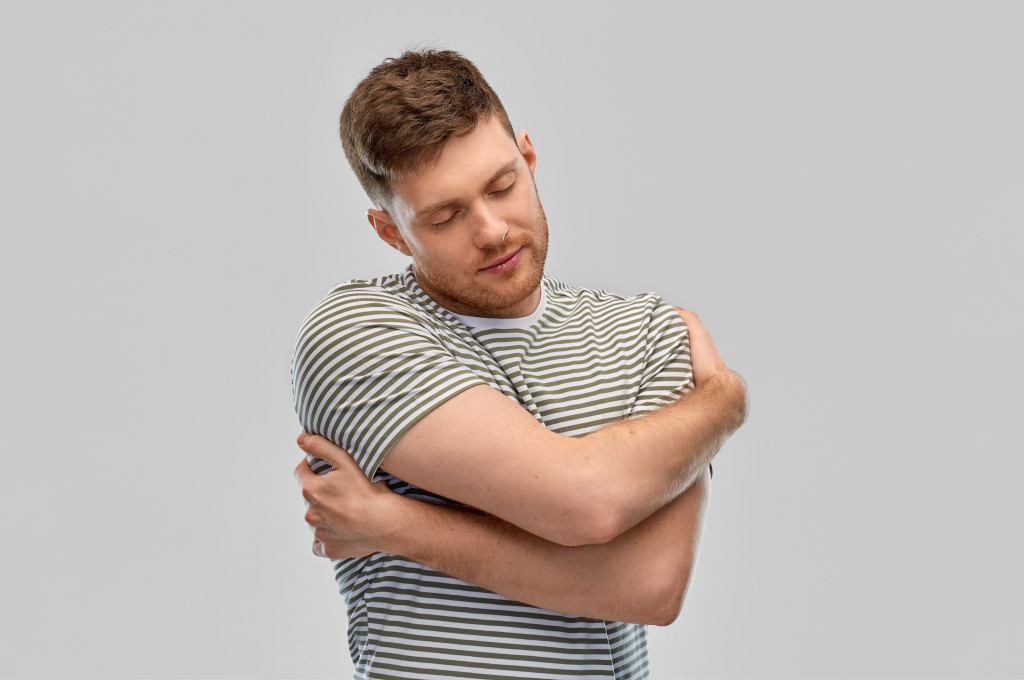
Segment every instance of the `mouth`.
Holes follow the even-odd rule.
[[[523,248],[521,247],[511,253],[500,258],[488,266],[477,270],[481,273],[492,274],[500,274],[509,271],[517,265],[522,256]]]

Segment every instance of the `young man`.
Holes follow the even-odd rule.
[[[707,496],[710,459],[746,416],[746,390],[739,378],[723,364],[696,316],[673,309],[652,294],[629,298],[570,287],[543,275],[548,227],[533,179],[537,156],[525,131],[515,135],[500,101],[472,64],[454,52],[422,52],[383,62],[356,87],[341,115],[341,134],[346,156],[374,204],[367,219],[384,242],[413,259],[402,274],[338,285],[312,312],[299,331],[293,363],[293,392],[303,430],[299,443],[311,459],[295,468],[315,531],[314,553],[334,559],[336,580],[348,603],[350,649],[358,678],[647,677],[645,623],[668,624],[678,615],[693,566]]]

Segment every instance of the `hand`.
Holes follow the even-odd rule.
[[[297,443],[306,453],[329,462],[334,469],[320,476],[311,470],[305,458],[295,467],[295,475],[307,504],[305,520],[314,531],[313,553],[319,556],[334,559],[361,557],[383,550],[382,544],[387,535],[399,525],[397,519],[392,516],[400,497],[392,493],[383,482],[371,483],[349,454],[322,436],[304,434],[299,436]]]
[[[736,395],[737,412],[738,416],[737,427],[746,419],[746,414],[749,407],[749,399],[745,380],[738,374],[728,368],[718,353],[710,333],[703,325],[695,313],[676,307],[677,311],[683,319],[689,329],[689,342],[695,386],[701,386],[716,381],[730,389],[729,394]]]
[[[689,330],[689,343],[695,384],[700,385],[717,375],[726,375],[731,372],[722,360],[715,347],[710,332],[703,326],[696,313],[676,307],[677,311],[683,319]]]

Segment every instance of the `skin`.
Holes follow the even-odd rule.
[[[394,195],[390,211],[368,210],[368,220],[383,241],[412,258],[418,283],[430,297],[453,312],[467,316],[516,318],[530,315],[538,305],[548,238],[547,224],[533,178],[537,157],[528,135],[524,130],[514,141],[494,118],[480,122],[471,134],[449,140],[437,162],[392,184]]]
[[[305,519],[315,530],[314,553],[334,558],[353,557],[380,551],[396,553],[525,602],[570,613],[614,620],[665,623],[676,616],[692,572],[707,493],[706,471],[713,456],[746,416],[746,391],[741,379],[725,366],[696,314],[680,311],[689,328],[696,389],[685,398],[649,416],[615,424],[579,439],[550,433],[521,408],[488,386],[476,386],[449,400],[411,428],[385,458],[383,469],[407,482],[477,508],[479,512],[424,505],[392,494],[382,484],[371,484],[346,453],[321,437],[300,436],[301,448],[332,463],[336,470],[318,478],[303,461],[295,470],[309,508]],[[492,121],[484,120],[470,134],[450,140],[437,162],[392,184],[395,197],[389,211],[369,210],[368,219],[382,240],[411,257],[420,286],[435,300],[457,314],[513,318],[528,315],[538,307],[548,229],[533,180],[537,156],[525,131],[514,140]]]
[[[547,541],[492,516],[474,510],[426,504],[391,493],[383,482],[370,483],[351,457],[323,437],[308,435],[299,438],[302,450],[332,463],[334,471],[318,477],[303,460],[295,471],[308,503],[306,520],[314,530],[314,553],[329,558],[359,557],[380,551],[403,555],[422,564],[514,599],[547,609],[585,617],[666,626],[678,617],[696,563],[699,540],[710,493],[710,477],[706,471],[681,495],[635,527],[604,544],[570,547]]]

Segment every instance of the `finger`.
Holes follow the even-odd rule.
[[[321,514],[315,508],[308,508],[304,516],[304,521],[312,528],[327,528],[329,525]]]
[[[676,310],[687,325],[688,326],[703,327],[697,314],[692,311],[677,307]]]
[[[675,307],[675,309],[684,322],[688,329],[699,328],[703,328],[697,315],[693,312],[680,307]]]
[[[329,440],[319,435],[303,433],[297,437],[297,443],[304,452],[316,458],[324,460],[331,464],[333,467],[337,459],[340,459],[345,452],[334,444]]]
[[[354,472],[359,467],[350,454],[326,438],[319,435],[304,434],[298,436],[297,443],[303,451],[312,456],[326,461],[336,470],[347,466],[350,472]]]
[[[294,468],[293,476],[300,485],[304,485],[307,480],[311,477],[315,477],[317,476],[310,467],[307,459],[304,456],[300,463]]]
[[[321,558],[325,557],[324,548],[321,542],[317,540],[314,540],[312,546],[312,551],[314,555]]]

